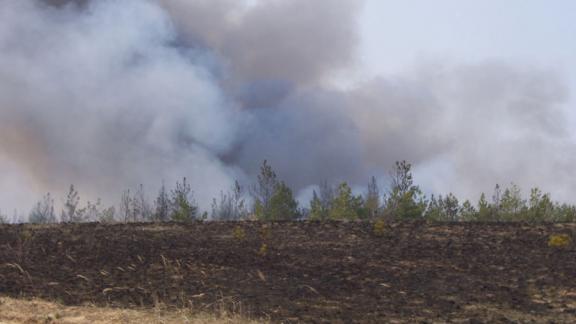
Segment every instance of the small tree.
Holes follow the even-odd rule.
[[[117,220],[115,220],[115,215],[116,211],[115,207],[111,206],[111,207],[105,209],[100,213],[98,221],[102,223],[113,223]]]
[[[64,203],[63,209],[61,213],[61,222],[72,222],[76,221],[76,213],[80,199],[78,192],[75,188],[74,185],[70,185],[66,200]]]
[[[505,189],[500,200],[500,215],[499,219],[509,221],[518,221],[524,219],[526,219],[527,213],[526,201],[521,198],[521,190],[517,185],[513,184],[510,187]]]
[[[161,188],[155,201],[155,212],[153,216],[153,221],[162,222],[166,222],[170,220],[170,200],[166,191],[164,183],[163,182]]]
[[[460,209],[460,219],[463,221],[472,221],[478,218],[478,213],[472,204],[469,200],[466,200],[462,205]]]
[[[8,216],[2,213],[1,209],[0,212],[0,224],[4,224],[8,223]]]
[[[32,223],[43,224],[51,223],[55,223],[56,219],[54,211],[54,201],[49,193],[47,193],[42,200],[37,203],[31,212],[28,220]]]
[[[426,210],[425,215],[426,219],[437,221],[449,221],[453,222],[458,220],[459,214],[460,209],[458,199],[451,193],[445,197],[440,196],[439,195],[437,199],[433,194],[431,197]]]
[[[234,185],[231,192],[225,193],[221,191],[219,200],[213,199],[212,206],[212,219],[228,221],[229,220],[238,220],[246,218],[248,214],[245,203],[243,189],[237,180]]]
[[[484,193],[482,193],[478,202],[478,212],[477,216],[476,221],[488,221],[492,219],[492,209],[489,203],[487,202],[486,197]]]
[[[392,175],[391,188],[390,188],[385,207],[386,213],[389,217],[395,217],[399,219],[417,219],[422,218],[424,211],[426,210],[427,204],[425,197],[419,188],[413,184],[413,180],[411,172],[411,165],[405,161],[396,162],[396,168]]]
[[[332,204],[329,214],[329,218],[333,220],[356,220],[360,218],[363,213],[362,206],[363,208],[363,201],[361,196],[354,196],[351,189],[347,183],[343,181],[338,188],[336,196]]]
[[[294,220],[298,219],[300,215],[298,209],[298,204],[294,197],[291,189],[283,182],[279,182],[276,187],[272,196],[270,200],[269,213],[270,220]]]
[[[144,188],[141,183],[136,191],[134,196],[132,199],[131,204],[132,212],[131,212],[134,222],[141,221],[152,221],[152,211],[150,206],[145,196]]]
[[[310,207],[309,214],[308,216],[310,220],[326,220],[328,217],[328,211],[327,211],[323,208],[322,203],[318,195],[314,189],[313,194],[313,196],[310,202]]]
[[[428,206],[425,213],[425,218],[432,221],[438,221],[442,220],[443,215],[442,214],[442,205],[441,207],[442,198],[440,195],[438,200],[433,194],[432,194],[429,201]]]
[[[128,189],[123,192],[121,197],[120,206],[120,212],[122,219],[123,222],[126,223],[133,219],[132,212],[132,204],[133,199],[131,196],[130,190]]]
[[[551,199],[549,194],[543,194],[540,189],[536,188],[532,188],[528,202],[527,221],[539,221],[552,220],[554,212],[554,205]]]
[[[377,217],[380,211],[381,203],[380,190],[377,183],[376,179],[373,175],[368,185],[366,197],[364,205],[365,206],[366,212],[369,218],[373,218]]]
[[[494,190],[492,197],[492,204],[491,204],[489,220],[492,221],[500,221],[501,219],[501,204],[502,190],[499,184],[496,184]]]
[[[190,185],[187,182],[187,180],[184,176],[182,183],[178,182],[176,184],[176,188],[172,191],[171,196],[171,216],[172,220],[179,222],[189,222],[195,220],[197,216],[198,208],[192,197],[192,193]]]
[[[232,204],[234,208],[234,212],[233,215],[235,220],[238,220],[247,218],[248,214],[247,206],[245,200],[245,196],[244,189],[236,179],[231,195],[232,197]]]
[[[332,208],[332,205],[334,201],[335,195],[333,187],[329,185],[327,181],[323,181],[319,186],[319,192],[313,191],[313,196],[310,202],[310,207],[309,218],[312,220],[325,220],[329,219],[329,213]]]
[[[77,210],[74,222],[97,221],[101,219],[101,213],[100,209],[101,205],[101,200],[97,199],[96,203],[91,203],[93,202],[88,201],[85,207]]]
[[[553,212],[549,220],[549,221],[560,222],[574,222],[576,219],[576,207],[572,205],[556,203],[554,207]]]
[[[458,199],[451,193],[450,193],[444,198],[442,206],[444,211],[445,219],[446,221],[450,221],[453,222],[458,221],[459,214],[460,208]]]
[[[300,216],[297,206],[297,203],[293,196],[292,190],[283,182],[278,180],[276,174],[266,160],[265,160],[261,166],[257,184],[253,187],[252,192],[254,199],[254,213],[257,219],[269,221],[295,219]]]
[[[260,168],[260,173],[257,178],[257,184],[252,189],[252,194],[254,198],[254,213],[258,219],[270,219],[269,211],[270,207],[270,201],[278,184],[278,182],[276,174],[266,160],[264,160]]]
[[[325,180],[320,184],[319,189],[319,197],[322,207],[326,212],[329,211],[334,200],[335,196],[335,190],[332,185],[331,185]]]

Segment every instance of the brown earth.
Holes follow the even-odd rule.
[[[398,223],[387,225],[382,235],[376,235],[372,223],[314,223],[207,222],[190,224],[140,224],[118,225],[87,224],[38,226],[26,225],[0,225],[0,294],[13,297],[38,297],[72,305],[88,303],[111,307],[146,308],[161,304],[205,310],[224,306],[252,317],[287,322],[460,322],[469,323],[492,322],[576,322],[576,249],[573,244],[562,248],[548,247],[549,235],[559,233],[573,235],[576,225],[482,224],[470,223],[454,224]]]

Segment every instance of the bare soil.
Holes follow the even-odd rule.
[[[91,304],[111,307],[134,308],[150,308],[161,305],[208,310],[225,305],[234,313],[236,308],[254,318],[263,318],[278,322],[450,322],[472,323],[493,322],[544,322],[565,323],[576,322],[576,249],[573,244],[562,248],[548,247],[549,234],[565,233],[573,236],[576,225],[499,223],[495,224],[466,223],[450,224],[402,223],[387,224],[383,235],[377,235],[371,223],[340,223],[297,222],[275,223],[243,222],[201,222],[190,224],[73,224],[44,226],[22,225],[0,225],[0,294],[5,296],[45,298],[69,305]]]

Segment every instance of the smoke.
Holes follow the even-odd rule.
[[[465,198],[477,199],[481,192],[490,193],[496,183],[507,185],[513,182],[527,189],[538,186],[566,201],[574,201],[575,186],[569,179],[570,166],[575,162],[576,152],[568,120],[571,116],[568,104],[568,92],[561,77],[554,71],[516,66],[496,61],[487,61],[471,65],[461,66],[425,63],[408,76],[370,81],[359,86],[353,96],[355,112],[350,115],[362,129],[363,142],[365,149],[364,166],[392,165],[394,159],[408,159],[416,164],[417,182],[422,183],[430,192],[443,193],[453,192]]]
[[[480,191],[490,190],[495,183],[515,182],[525,187],[538,185],[567,201],[576,190],[568,176],[576,152],[568,124],[567,93],[561,78],[552,71],[515,66],[495,61],[466,65],[426,63],[409,73],[358,82],[344,90],[330,85],[334,76],[354,67],[359,37],[357,23],[361,0],[294,0],[248,1],[218,0],[34,1],[0,1],[0,191],[0,207],[27,208],[46,191],[62,197],[70,182],[75,184],[84,198],[102,197],[106,204],[116,204],[122,190],[144,184],[151,196],[164,180],[168,186],[184,176],[188,177],[202,208],[237,179],[247,184],[254,177],[262,160],[267,158],[280,176],[299,191],[323,181],[347,181],[362,186],[372,174],[383,178],[396,160],[405,159],[415,163],[417,179],[430,192],[454,192],[473,199]]]
[[[72,182],[90,197],[109,194],[108,200],[126,187],[133,187],[141,183],[156,188],[164,180],[168,183],[185,176],[202,184],[196,188],[199,201],[206,201],[220,188],[229,186],[236,173],[233,167],[224,166],[217,156],[225,152],[233,145],[235,135],[243,120],[238,107],[226,98],[208,69],[204,52],[175,47],[176,33],[168,16],[155,3],[143,1],[100,1],[81,12],[74,8],[54,9],[35,2],[2,2],[0,43],[2,55],[0,67],[0,87],[2,91],[0,102],[0,152],[20,165],[21,173],[31,175],[42,189],[62,192]],[[16,188],[24,194],[24,188]]]

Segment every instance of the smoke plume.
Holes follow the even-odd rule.
[[[25,0],[0,2],[0,204],[4,208],[27,208],[45,191],[61,197],[72,182],[86,198],[102,197],[106,204],[117,204],[121,190],[143,184],[152,195],[164,180],[168,186],[184,176],[189,178],[201,207],[207,208],[210,200],[236,180],[247,183],[254,178],[262,159],[268,159],[279,175],[298,191],[326,180],[364,185],[370,175],[383,177],[396,160],[406,159],[414,163],[422,184],[428,191],[451,192],[472,198],[496,184],[514,181],[523,187],[540,186],[567,201],[576,191],[568,176],[576,151],[568,125],[567,92],[560,77],[553,71],[521,67],[495,61],[466,65],[427,63],[408,74],[361,81],[343,90],[330,82],[336,74],[354,67],[359,36],[356,24],[362,3],[356,0],[284,0],[262,1],[205,0],[132,0],[120,1]]]

